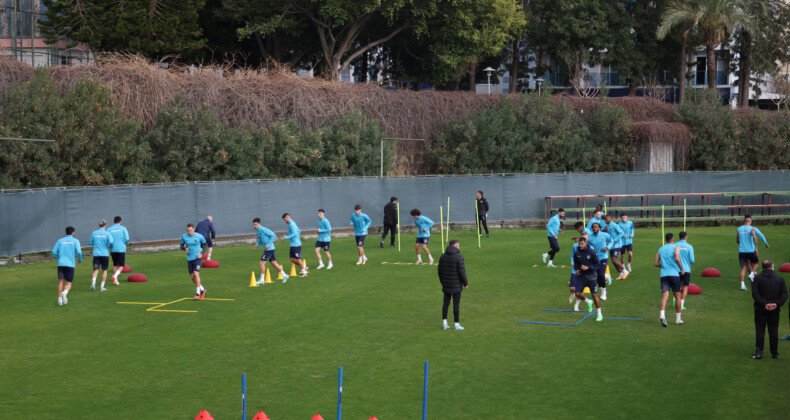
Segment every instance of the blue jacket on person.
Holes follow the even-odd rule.
[[[623,231],[625,235],[625,240],[621,243],[624,245],[628,245],[632,244],[635,231],[634,225],[632,221],[629,220],[625,222],[622,221],[618,223],[618,227]]]
[[[613,241],[611,237],[608,233],[599,230],[598,235],[593,234],[589,234],[588,244],[596,250],[597,254],[599,260],[606,260],[608,257],[608,250],[612,248],[613,244]],[[603,250],[605,247],[606,251]]]
[[[360,214],[353,213],[351,216],[350,221],[354,228],[354,236],[362,236],[367,235],[367,230],[372,222],[370,218],[364,213],[360,212]]]
[[[606,225],[606,231],[612,238],[613,243],[613,247],[618,248],[622,246],[624,239],[625,234],[618,224],[613,221]]]
[[[52,253],[54,257],[58,258],[58,267],[68,267],[75,268],[75,256],[79,262],[82,262],[82,255],[81,246],[79,240],[71,235],[68,235],[58,240],[53,248]]]
[[[332,228],[330,223],[326,217],[318,220],[319,235],[318,236],[317,241],[324,242],[331,242],[331,232]]]
[[[284,238],[288,239],[291,247],[297,247],[301,246],[300,235],[301,231],[293,220],[288,221],[288,233]]]
[[[600,261],[595,249],[588,244],[588,246],[583,250],[575,243],[576,247],[573,253],[573,271],[580,270],[581,272],[580,276],[588,278],[597,276],[597,271]],[[587,270],[581,271],[581,265],[589,266]]]
[[[103,228],[101,228],[93,232],[89,240],[89,245],[93,246],[93,250],[92,252],[93,256],[108,257],[110,254],[109,248],[113,243],[113,236],[109,233]]]
[[[274,241],[276,239],[276,235],[270,230],[260,225],[256,230],[257,241],[256,246],[263,246],[265,251],[270,251],[275,250]]]
[[[215,227],[212,221],[205,219],[197,224],[196,229],[195,227],[195,232],[199,233],[207,239],[215,239],[216,235]]]
[[[597,222],[602,230],[604,228],[606,224],[605,225],[604,219],[598,218],[594,216],[590,218],[586,227],[590,230],[592,230],[592,225]]]
[[[122,253],[126,252],[126,246],[129,242],[130,239],[128,231],[123,225],[119,224],[114,224],[107,230],[113,237],[111,252],[116,253]]]
[[[676,243],[676,247],[680,248],[680,253],[681,265],[684,271],[688,273],[692,272],[691,271],[691,264],[695,263],[694,250],[693,246],[685,240],[681,240]]]
[[[556,238],[558,236],[561,224],[561,220],[559,214],[555,214],[554,216],[550,218],[546,226],[548,232],[547,236]]]
[[[418,238],[426,238],[430,237],[430,229],[435,223],[430,219],[425,216],[421,215],[413,220],[418,231]]]

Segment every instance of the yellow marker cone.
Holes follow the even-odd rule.
[[[265,279],[264,283],[272,283],[272,281],[269,269],[267,266],[265,273]]]
[[[254,272],[254,270],[251,274],[251,278],[249,287],[257,287],[258,285],[256,282],[256,280]]]
[[[292,262],[290,273],[289,275],[292,276],[296,276],[296,265],[293,263]]]
[[[278,275],[277,279],[279,280],[283,280],[283,276],[281,272],[279,272]]]
[[[610,275],[610,270],[608,265],[607,264],[605,274],[608,275]]]
[[[590,287],[585,287],[582,293],[584,294],[585,293],[590,294],[591,292],[589,288]]]
[[[303,264],[305,267],[307,266],[306,261],[307,260],[303,258],[302,260],[301,260]]]

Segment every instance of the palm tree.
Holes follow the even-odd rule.
[[[682,42],[681,47],[679,103],[683,102],[685,96],[685,92],[687,81],[687,58],[686,50],[689,48],[688,43],[689,35],[695,28],[702,17],[702,12],[699,4],[700,0],[670,0],[662,13],[660,25],[657,29],[656,35],[659,40],[666,38],[669,34],[675,30],[679,30],[681,35]]]
[[[698,30],[704,41],[707,55],[708,86],[714,90],[716,86],[716,69],[715,48],[730,37],[729,36],[737,27],[741,27],[748,31],[753,29],[752,17],[739,7],[739,0],[699,0],[702,15],[698,22]]]

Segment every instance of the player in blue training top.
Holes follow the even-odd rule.
[[[675,244],[680,250],[681,266],[684,271],[684,274],[680,276],[681,286],[681,309],[686,310],[685,303],[686,297],[688,293],[688,288],[690,283],[691,265],[695,263],[694,249],[692,245],[687,242],[687,232],[681,231],[679,234],[679,241]]]
[[[302,258],[300,234],[301,232],[297,225],[291,218],[290,213],[284,213],[282,217],[283,221],[288,225],[288,229],[287,234],[283,236],[284,239],[288,239],[290,244],[290,261],[301,268],[300,277],[307,277],[308,273],[308,269]]]
[[[111,252],[111,255],[113,263],[113,274],[112,279],[115,285],[119,285],[118,279],[125,265],[125,259],[126,247],[130,240],[130,238],[127,228],[121,225],[122,219],[120,216],[114,216],[114,224],[107,230],[113,237]]]
[[[601,283],[598,280],[598,267],[599,261],[598,256],[598,252],[589,245],[585,237],[581,237],[578,241],[578,246],[573,254],[573,267],[577,276],[577,283],[575,289],[577,299],[586,302],[588,306],[588,311],[592,313],[592,303],[593,301],[597,310],[597,316],[596,321],[602,321],[603,319],[600,303],[596,288],[596,283]],[[583,291],[586,286],[590,289],[592,296],[592,302],[583,295]]]
[[[364,242],[367,235],[368,229],[372,222],[370,218],[365,214],[361,212],[362,208],[360,204],[356,204],[354,208],[354,212],[351,216],[349,224],[354,227],[354,232],[357,248],[358,246],[359,258],[356,264],[358,265],[366,263],[367,259],[364,249]]]
[[[213,241],[216,237],[216,232],[215,227],[213,223],[213,217],[209,214],[206,219],[198,223],[196,227],[196,232],[200,234],[206,239],[206,243],[208,248],[206,260],[211,260],[212,253],[213,249]]]
[[[205,238],[200,234],[195,232],[195,226],[190,222],[187,226],[187,233],[183,234],[181,238],[180,245],[181,249],[185,251],[188,265],[188,270],[189,274],[196,287],[196,292],[195,299],[201,299],[205,297],[206,289],[202,286],[199,274],[202,262],[202,253],[203,247],[206,243]]]
[[[596,264],[597,270],[597,284],[600,289],[600,299],[607,300],[607,285],[605,272],[608,261],[608,252],[614,243],[611,237],[608,233],[601,231],[600,224],[596,222],[592,226],[592,233],[589,237],[588,241],[590,246],[597,252],[599,262]]]
[[[99,269],[103,269],[100,291],[106,291],[105,286],[107,278],[107,270],[109,265],[110,247],[113,243],[113,237],[110,233],[106,231],[107,221],[102,219],[99,223],[99,229],[93,232],[89,241],[89,245],[93,246],[93,268],[92,281],[90,290],[95,291],[95,285]]]
[[[749,277],[752,281],[757,268],[759,259],[758,244],[758,230],[752,226],[752,218],[749,214],[744,217],[744,224],[737,229],[736,241],[739,245],[739,261],[741,269],[740,273],[741,285],[741,290],[747,290],[744,280],[746,269],[750,272]],[[770,248],[762,233],[759,234],[766,248]]]
[[[619,274],[618,279],[626,279],[630,272],[625,268],[619,259],[623,241],[625,240],[625,233],[620,228],[617,223],[613,222],[612,219],[611,214],[604,215],[604,222],[606,225],[605,231],[612,237],[613,244],[610,253],[610,258]]]
[[[575,223],[574,227],[576,231],[583,235],[588,235],[588,237],[592,234],[592,230],[585,227],[584,223],[580,221]],[[575,242],[576,241],[578,240],[578,237],[572,237],[571,240]]]
[[[602,210],[596,208],[592,214],[587,224],[587,229],[592,230],[592,225],[596,223],[598,223],[601,228],[603,228],[604,222],[602,214],[603,214]]]
[[[316,269],[322,269],[324,266],[320,252],[322,248],[328,260],[327,270],[333,267],[330,251],[331,235],[331,230],[332,230],[330,222],[326,218],[324,209],[318,209],[318,227],[317,231],[318,237],[315,246],[315,251],[319,264]]]
[[[415,264],[422,264],[420,249],[420,246],[426,252],[429,258],[429,264],[432,265],[434,261],[428,248],[430,237],[430,230],[434,223],[434,222],[425,216],[422,216],[420,210],[416,208],[410,211],[410,215],[414,218],[414,222],[417,230],[418,235],[416,240],[415,249],[417,256],[417,260]]]
[[[675,297],[676,319],[676,325],[684,324],[681,318],[681,284],[680,279],[685,272],[682,267],[682,263],[680,255],[680,248],[674,244],[674,235],[668,232],[665,236],[666,244],[659,248],[654,261],[654,265],[661,268],[660,273],[660,280],[662,297],[660,307],[660,322],[663,327],[667,327],[665,311],[670,289],[671,289]]]
[[[81,246],[79,240],[74,237],[75,228],[69,225],[65,230],[66,236],[58,240],[53,248],[52,253],[54,257],[58,259],[57,273],[58,277],[58,305],[64,305],[68,303],[67,296],[71,288],[74,276],[75,257],[80,264],[82,261],[82,255]]]
[[[620,215],[621,221],[618,225],[625,235],[625,238],[622,244],[620,255],[621,263],[625,265],[625,255],[627,251],[628,257],[626,269],[630,272],[632,271],[631,264],[633,256],[633,240],[635,229],[633,222],[628,220],[628,216],[625,212]]]
[[[551,249],[546,253],[542,254],[543,261],[545,264],[548,258],[548,267],[556,267],[553,263],[554,256],[559,252],[560,248],[558,241],[558,236],[561,231],[562,224],[561,219],[565,217],[565,211],[563,208],[559,208],[556,214],[550,218],[546,226],[548,241]]]
[[[265,284],[265,265],[268,261],[277,270],[283,279],[283,283],[287,282],[289,275],[286,274],[281,266],[276,262],[274,240],[276,239],[276,235],[270,230],[262,226],[261,227],[260,218],[253,218],[253,226],[256,232],[257,242],[253,249],[257,249],[259,245],[263,246],[264,252],[260,260],[260,280],[256,283],[260,285]]]

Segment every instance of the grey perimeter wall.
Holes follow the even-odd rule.
[[[209,214],[213,216],[219,236],[249,234],[253,232],[251,220],[260,216],[263,225],[275,231],[285,230],[281,215],[288,211],[304,232],[317,227],[316,209],[323,208],[334,228],[347,228],[354,204],[360,203],[376,227],[381,225],[384,206],[391,196],[397,196],[401,204],[401,224],[410,224],[409,210],[416,207],[438,224],[440,207],[451,200],[450,217],[452,222],[474,222],[474,192],[483,190],[490,204],[489,220],[544,219],[544,196],[553,195],[631,194],[790,191],[790,172],[776,172],[668,173],[663,174],[633,173],[514,175],[396,178],[352,178],[151,185],[0,192],[0,255],[5,256],[50,250],[56,240],[63,236],[65,227],[71,225],[77,229],[76,237],[86,246],[91,233],[102,218],[111,223],[114,216],[121,215],[133,242],[172,240],[180,237],[188,222],[197,223]],[[576,207],[575,200],[555,202],[555,206]],[[725,198],[711,204],[729,204],[731,199]],[[621,200],[620,205],[640,204],[637,200],[629,203]],[[651,200],[651,204],[670,204],[666,202]]]

